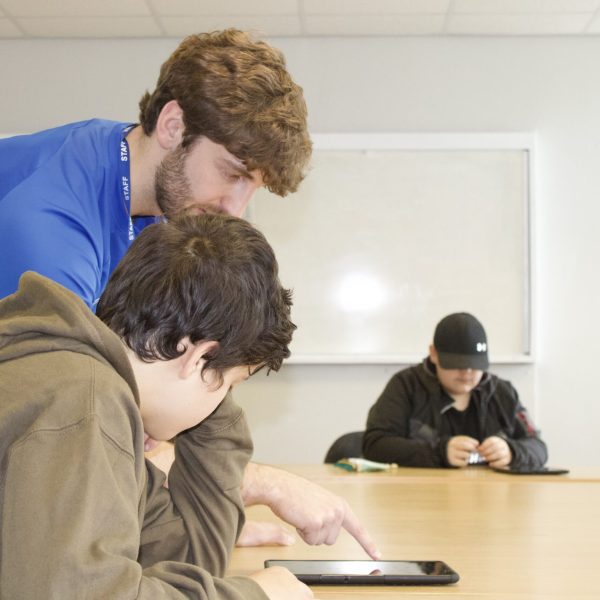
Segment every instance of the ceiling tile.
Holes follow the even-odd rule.
[[[506,14],[529,13],[549,13],[562,12],[566,13],[593,12],[600,7],[600,0],[455,0],[453,7],[453,13],[485,13]]]
[[[25,30],[28,35],[36,37],[65,37],[88,38],[137,37],[149,37],[160,36],[162,33],[153,17],[97,17],[93,18],[81,17],[73,17],[71,18],[25,18],[17,20],[19,24]]]
[[[386,14],[417,14],[446,13],[451,0],[326,0],[303,0],[304,11],[305,15],[336,14],[342,15],[365,14],[381,15]]]
[[[56,17],[69,16],[73,17],[82,16],[140,16],[151,15],[145,0],[24,0],[0,0],[0,4],[10,16],[21,17]]]
[[[557,15],[547,14],[540,15],[456,15],[449,18],[447,23],[446,32],[454,34],[485,35],[550,35],[581,33],[589,22],[589,15],[585,14],[567,15]]]
[[[333,36],[370,35],[525,35],[600,34],[600,0],[251,0],[128,0],[0,0],[0,37],[29,37],[101,37],[180,36],[193,32],[220,29],[231,26],[253,31],[265,36],[290,36],[313,35]]]
[[[444,15],[389,15],[385,16],[365,15],[336,16],[330,15],[321,16],[306,16],[305,21],[305,33],[311,35],[339,36],[350,35],[368,36],[373,35],[429,35],[441,32],[444,24]]]
[[[0,18],[0,38],[11,38],[22,37],[23,33],[17,28],[13,22],[8,19],[4,18]]]
[[[168,36],[180,37],[191,34],[206,31],[211,31],[234,27],[242,30],[255,32],[259,37],[270,36],[296,36],[301,34],[300,19],[295,16],[230,16],[213,17],[209,16],[199,16],[195,17],[164,17],[158,18]]]
[[[158,15],[173,16],[202,15],[242,15],[246,14],[257,15],[295,15],[299,14],[298,0],[254,0],[250,3],[246,0],[148,0]]]

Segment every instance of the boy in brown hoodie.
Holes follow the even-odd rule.
[[[226,392],[261,368],[277,370],[286,356],[294,327],[290,319],[290,293],[280,285],[275,257],[264,237],[244,220],[221,215],[183,217],[144,229],[111,277],[94,316],[81,299],[63,287],[31,271],[22,276],[18,291],[0,302],[0,598],[14,599],[76,599],[167,598],[293,600],[312,597],[312,592],[284,569],[266,569],[247,577],[224,577],[230,554],[245,518],[239,486],[253,447],[243,414]],[[163,474],[144,459],[144,446],[176,436],[175,459],[166,489]]]

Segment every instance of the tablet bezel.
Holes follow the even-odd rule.
[[[442,585],[455,583],[459,581],[459,574],[442,561],[437,560],[431,561],[407,560],[375,561],[351,560],[284,560],[272,559],[265,561],[265,567],[280,566],[287,568],[301,581],[310,585]],[[430,563],[435,565],[438,573],[432,574],[425,573],[421,574],[386,574],[378,575],[332,572],[337,570],[331,569],[332,565],[340,563],[358,563],[363,564],[367,563],[375,569],[388,563],[400,563],[417,564]],[[307,572],[302,572],[302,565],[313,567]]]

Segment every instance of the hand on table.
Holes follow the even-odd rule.
[[[236,544],[239,547],[264,546],[288,546],[295,543],[295,537],[291,532],[278,524],[274,523],[247,520],[244,525]]]

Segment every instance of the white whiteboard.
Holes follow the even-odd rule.
[[[247,217],[261,229],[277,252],[282,283],[294,291],[293,321],[298,325],[292,344],[292,362],[368,362],[391,363],[413,362],[425,355],[437,321],[450,312],[467,311],[476,315],[486,327],[493,362],[528,362],[531,358],[531,217],[530,188],[533,136],[526,134],[417,134],[409,135],[314,135],[315,149],[312,169],[297,194],[283,200],[265,191],[258,192]]]

